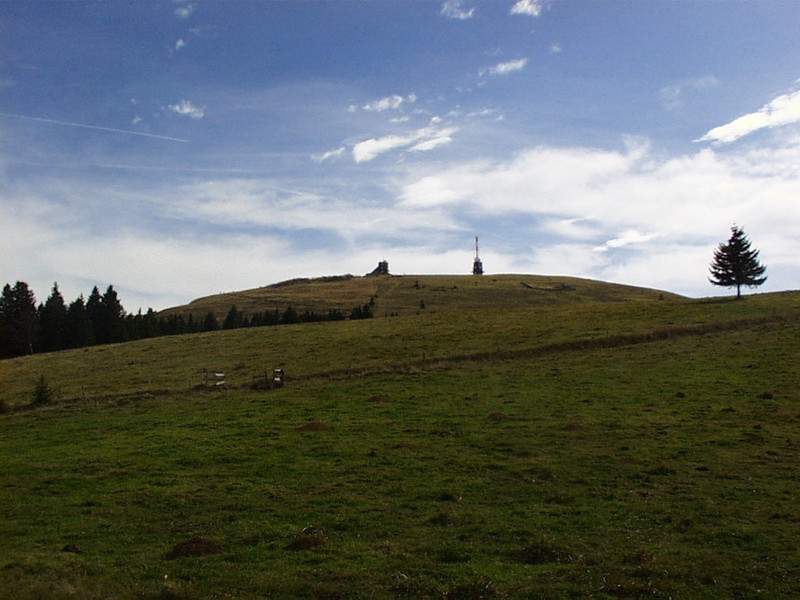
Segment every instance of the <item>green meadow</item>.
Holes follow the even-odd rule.
[[[800,598],[800,293],[758,294],[739,301],[724,299],[689,300],[662,293],[581,281],[534,290],[517,282],[496,294],[509,304],[482,305],[468,294],[469,278],[455,282],[397,277],[408,298],[389,307],[389,291],[377,292],[377,319],[279,326],[160,338],[0,361],[0,458],[0,596],[11,598],[164,599],[347,598],[383,599],[574,598]],[[275,367],[286,370],[285,387],[268,391],[253,386],[254,378]],[[43,375],[54,394],[49,405],[31,406],[32,390]],[[225,386],[203,381],[202,369],[225,372]],[[431,288],[420,311],[416,281]],[[537,294],[534,302],[508,298],[520,290]],[[457,305],[440,299],[458,296]]]

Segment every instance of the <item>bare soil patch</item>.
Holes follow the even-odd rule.
[[[487,418],[491,421],[494,422],[501,422],[507,420],[509,417],[505,414],[501,412],[496,412],[489,414]]]
[[[295,539],[286,546],[285,549],[291,551],[301,551],[308,550],[324,546],[326,542],[324,538],[318,535],[306,535]]]
[[[199,537],[195,537],[188,540],[178,543],[170,551],[165,554],[165,559],[170,560],[190,556],[200,557],[217,554],[221,554],[224,550],[214,541]]]

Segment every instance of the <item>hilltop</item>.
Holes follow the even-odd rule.
[[[294,279],[259,288],[198,298],[186,305],[169,308],[159,312],[160,316],[191,314],[197,321],[210,312],[222,320],[233,305],[244,314],[285,309],[290,306],[301,312],[307,310],[322,314],[335,309],[345,310],[373,301],[375,316],[416,314],[423,308],[428,312],[449,312],[488,309],[502,309],[593,302],[611,302],[635,300],[680,299],[679,295],[657,290],[571,277],[514,274],[480,275],[417,275],[359,276],[347,275]]]

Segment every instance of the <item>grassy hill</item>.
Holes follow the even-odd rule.
[[[346,311],[356,306],[361,306],[373,299],[377,304],[375,310],[376,316],[415,314],[423,303],[427,312],[450,312],[494,308],[498,309],[586,302],[655,299],[660,297],[679,298],[675,294],[648,289],[576,278],[527,275],[490,275],[479,277],[468,275],[429,275],[358,277],[344,275],[311,279],[296,279],[246,291],[221,294],[200,298],[184,306],[170,308],[160,312],[161,316],[192,314],[196,321],[212,311],[218,319],[222,320],[233,305],[240,311],[249,315],[259,312],[278,310],[283,312],[289,305],[301,312],[307,310],[323,314],[336,309]]]
[[[164,338],[0,361],[4,414],[0,415],[0,507],[0,596],[18,598],[448,598],[793,598],[800,595],[800,515],[798,511],[800,428],[800,292],[749,296],[745,301],[680,299],[664,294],[579,281],[572,283],[524,276],[480,277],[478,287],[495,283],[494,302],[470,304],[468,284],[430,278],[383,278],[401,291],[377,290],[377,306],[400,317],[237,330]],[[251,388],[254,376],[277,366],[287,370],[286,387],[270,391]],[[28,407],[31,390],[42,373],[56,393],[52,405]],[[201,385],[203,368],[225,371],[226,386]],[[324,288],[341,282],[317,281],[286,285]],[[497,304],[516,292],[526,299],[511,306]],[[424,311],[414,293],[427,292]],[[441,309],[456,297],[460,310]]]

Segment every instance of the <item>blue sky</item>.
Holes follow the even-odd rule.
[[[212,0],[85,2],[0,1],[0,280],[28,282],[43,301],[56,280],[67,300],[113,283],[128,311],[165,308],[208,294],[252,288],[291,278],[369,272],[384,258],[394,274],[471,273],[474,236],[480,236],[485,272],[569,275],[658,288],[697,297],[729,293],[707,283],[708,266],[716,244],[727,240],[732,224],[743,226],[769,269],[764,291],[800,289],[800,8],[795,1],[723,2],[536,0],[430,1],[364,0],[216,2]]]

